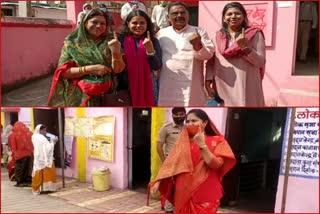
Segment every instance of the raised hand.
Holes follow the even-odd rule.
[[[205,145],[206,145],[205,142],[205,135],[203,130],[202,132],[201,125],[199,125],[199,129],[197,134],[193,137],[194,142],[200,146],[198,147],[201,147]]]
[[[108,45],[110,50],[112,54],[120,54],[121,50],[120,52],[121,48],[121,44],[118,39],[116,32],[114,30],[113,35],[113,39],[108,42]]]
[[[238,45],[241,49],[243,49],[247,47],[248,47],[248,41],[246,37],[245,36],[245,30],[246,29],[242,28],[242,32],[241,33],[236,39],[236,41]]]
[[[144,39],[143,44],[144,48],[146,49],[148,53],[154,53],[154,48],[150,34],[149,30],[148,32],[147,30],[147,37]]]
[[[196,29],[195,32],[192,33],[188,38],[189,41],[192,45],[194,49],[195,50],[197,51],[201,49],[202,48],[201,37],[199,33],[198,34],[198,29]]]

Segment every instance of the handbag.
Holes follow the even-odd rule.
[[[102,106],[108,106],[112,107],[123,106],[132,106],[131,96],[130,93],[128,89],[123,89],[117,90],[119,85],[119,80],[115,75],[113,80],[114,84],[113,91],[112,93],[104,94],[101,96],[102,100]]]

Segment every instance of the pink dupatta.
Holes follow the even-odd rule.
[[[220,54],[226,58],[237,57],[242,57],[244,54],[241,49],[235,41],[229,48],[228,46],[229,40],[228,40],[226,32],[220,30],[216,32],[216,42],[217,48]],[[260,29],[256,28],[247,28],[245,31],[245,36],[249,42],[253,39],[255,35],[259,32],[264,36],[263,32]],[[261,67],[260,70],[260,74],[262,79],[263,79],[265,71],[265,67]]]
[[[137,50],[133,36],[126,36],[124,40],[124,51],[126,58],[126,62],[128,74],[129,87],[132,100],[132,106],[154,106],[154,95],[153,91],[151,71],[149,63],[147,59],[146,50],[143,45],[143,38],[141,38]]]

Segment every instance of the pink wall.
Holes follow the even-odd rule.
[[[114,156],[114,162],[111,163],[99,160],[94,159],[87,157],[86,164],[86,178],[88,182],[92,182],[91,174],[91,170],[95,167],[100,167],[104,166],[109,168],[111,172],[111,186],[118,188],[126,188],[128,184],[128,168],[127,143],[127,108],[86,108],[86,116],[90,117],[94,117],[110,115],[114,115],[116,119],[115,123]],[[76,158],[77,156],[76,139],[74,139],[73,148],[73,152],[72,156],[73,158],[71,166],[65,170],[65,176],[77,178],[77,162]],[[65,108],[65,116],[75,116],[75,108]],[[61,175],[61,170],[58,170],[57,174]]]
[[[13,86],[18,83],[22,83],[28,80],[53,72],[57,65],[64,39],[71,31],[71,26],[69,20],[38,19],[32,18],[6,17],[2,25],[1,31],[2,37],[1,41],[2,61],[2,86]]]
[[[34,128],[29,126],[32,124],[31,123],[31,113],[32,109],[30,108],[20,108],[20,111],[18,113],[18,121],[22,122],[27,126],[32,129]]]
[[[294,1],[291,1],[292,6],[286,7],[278,7],[275,1],[274,3],[272,38],[272,45],[267,47],[266,58],[267,58],[266,69],[266,74],[263,81],[263,87],[265,95],[266,104],[269,106],[274,106],[278,105],[291,106],[295,105],[300,106],[318,106],[318,94],[319,89],[318,82],[318,76],[313,77],[297,76],[292,76],[294,68],[294,63],[296,32],[296,18],[298,3]],[[216,31],[221,28],[221,19],[222,9],[228,1],[201,1],[199,4],[199,25],[208,31],[209,36],[212,37]],[[298,90],[291,95],[284,92],[288,89],[293,89]],[[246,2],[242,2],[247,4],[250,2]]]
[[[319,213],[319,179],[310,179],[298,177],[294,177],[290,176],[289,178],[287,195],[286,202],[285,213]],[[277,198],[274,212],[279,213],[281,212],[281,208],[282,196],[283,188],[284,176],[279,176],[278,189],[276,198]]]

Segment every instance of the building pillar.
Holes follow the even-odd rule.
[[[19,17],[29,17],[33,16],[31,14],[31,2],[25,1],[19,1]]]
[[[87,174],[86,167],[87,152],[86,145],[86,138],[84,137],[77,137],[76,144],[77,142],[77,164],[78,180],[81,182],[86,182],[86,172]],[[76,111],[76,116],[79,117],[85,117],[86,115],[86,109],[84,108],[77,108]]]
[[[76,24],[77,22],[77,17],[80,11],[81,13],[83,5],[84,3],[85,5],[86,1],[66,1],[67,11],[67,19],[72,21],[73,24]]]

